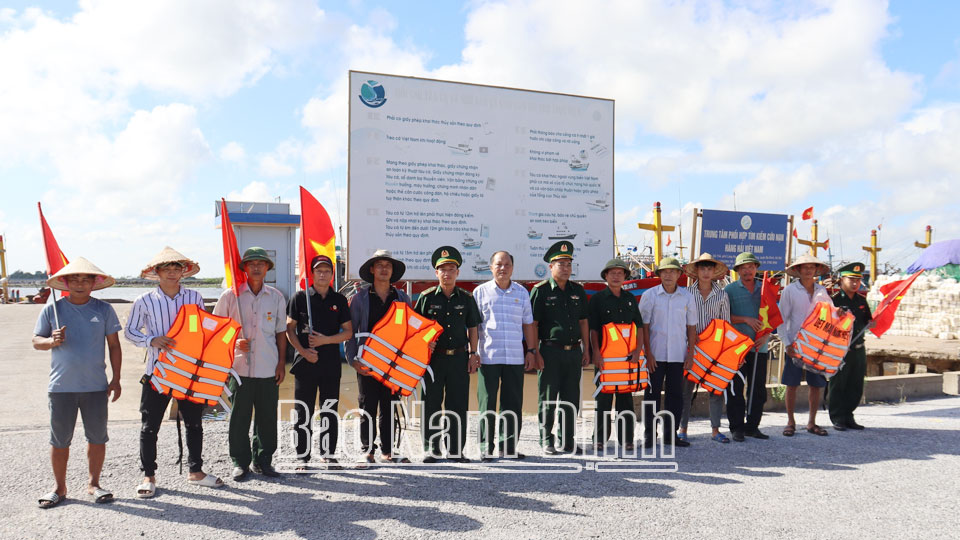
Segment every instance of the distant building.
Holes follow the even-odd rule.
[[[285,203],[226,201],[227,210],[236,235],[238,247],[241,253],[248,248],[256,246],[264,248],[275,262],[275,266],[267,275],[264,282],[279,289],[288,299],[297,290],[296,275],[296,262],[297,254],[296,243],[301,216],[290,214],[290,205]],[[220,204],[218,200],[215,204],[215,227],[220,229]]]

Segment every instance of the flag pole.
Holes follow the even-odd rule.
[[[304,275],[305,295],[305,300],[307,308],[309,332],[312,333],[314,330],[312,316],[312,311],[309,292],[311,286],[310,273],[312,269],[308,269],[308,262],[305,260],[301,260],[301,264],[303,268]],[[302,259],[306,259],[307,254],[306,241],[303,224],[303,218],[301,215],[301,243],[303,250],[303,255]]]

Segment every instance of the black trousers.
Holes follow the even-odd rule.
[[[734,377],[732,384],[727,390],[727,414],[731,432],[742,431],[751,431],[757,429],[760,423],[766,398],[767,353],[758,353],[754,357],[754,353],[748,353],[746,360],[740,371],[747,380],[746,386],[739,375]]]
[[[654,428],[655,414],[664,408],[673,415],[673,419],[664,419],[663,436],[665,440],[673,441],[682,411],[683,403],[682,393],[683,379],[683,362],[657,362],[657,368],[650,375],[650,383],[644,393],[643,414],[644,431],[646,440],[653,440],[656,434]],[[664,391],[663,408],[661,404],[661,391]]]
[[[391,420],[393,416],[392,401],[400,401],[400,396],[393,394],[391,390],[371,376],[363,376],[358,373],[358,382],[359,388],[358,405],[368,414],[361,416],[360,431],[361,444],[365,453],[372,454],[375,448],[374,443],[377,434],[377,430],[372,422],[376,420],[379,428],[380,444],[380,450],[383,455],[392,454],[392,439]]]
[[[140,434],[140,451],[141,469],[145,476],[154,476],[157,466],[157,442],[158,434],[167,406],[172,398],[168,395],[159,394],[149,382],[142,384],[140,409],[142,422]],[[187,461],[191,473],[201,472],[202,468],[202,446],[203,440],[202,417],[204,405],[185,400],[178,400],[178,407],[186,431]]]
[[[294,399],[298,402],[295,406],[296,413],[297,453],[302,461],[309,461],[312,448],[313,418],[318,396],[321,412],[318,418],[318,424],[320,432],[319,447],[321,457],[331,457],[335,455],[338,441],[339,423],[338,409],[341,373],[341,365],[338,358],[336,361],[320,361],[301,375],[295,375]]]

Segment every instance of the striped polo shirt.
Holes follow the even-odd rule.
[[[723,288],[715,280],[711,284],[711,291],[706,299],[699,291],[697,280],[688,286],[688,290],[694,298],[698,319],[696,330],[698,335],[715,319],[720,319],[730,322],[730,307],[729,298]]]
[[[156,337],[165,336],[171,327],[181,307],[188,304],[195,304],[204,309],[203,298],[199,292],[181,287],[178,293],[172,298],[166,295],[159,286],[154,290],[140,295],[135,301],[124,331],[124,337],[139,347],[147,348],[147,356],[145,368],[145,372],[148,376],[153,373],[154,364],[160,353],[160,348],[150,346],[151,340]]]
[[[533,317],[530,296],[524,287],[514,282],[506,289],[501,289],[496,283],[494,279],[475,288],[473,294],[483,319],[479,327],[479,354],[483,364],[496,364],[519,365],[524,364],[523,335],[523,324],[533,324]]]

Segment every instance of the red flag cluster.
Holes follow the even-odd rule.
[[[237,244],[236,237],[229,216],[225,200],[222,197],[220,210],[221,218],[222,240],[224,254],[225,276],[225,284],[227,288],[232,288],[235,294],[238,298],[241,292],[241,287],[247,282],[247,277],[240,264],[241,258]]]
[[[873,320],[877,325],[870,330],[878,337],[881,337],[892,325],[896,310],[907,291],[916,279],[922,272],[922,270],[903,280],[892,282],[880,287],[880,291],[884,296],[877,308],[873,316]]]
[[[43,214],[40,201],[38,207],[41,225],[42,239],[47,262],[46,269],[48,276],[52,276],[66,266],[69,262],[59,246]],[[64,297],[69,295],[69,291],[63,291],[60,295]]]
[[[324,255],[328,256],[336,269],[336,260],[335,235],[331,220],[323,206],[305,189],[301,185],[300,189],[301,203],[301,240],[299,248],[299,272],[300,286],[305,289],[312,285],[312,273],[309,268],[310,263],[316,255]]]
[[[764,272],[761,291],[761,306],[759,312],[759,317],[763,325],[760,331],[757,332],[755,341],[757,341],[762,337],[773,332],[776,328],[784,322],[778,304],[780,293],[780,288],[771,277],[768,277],[768,273]]]

